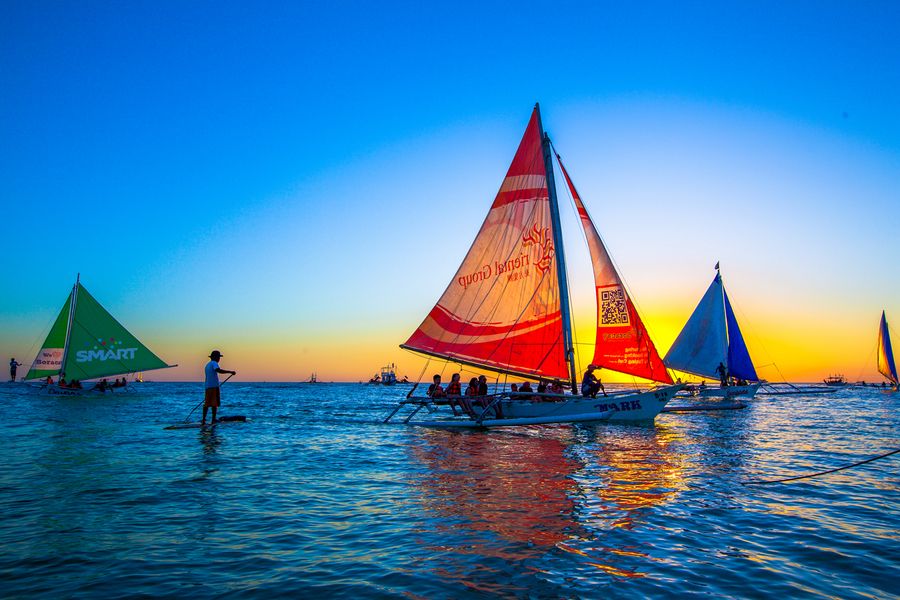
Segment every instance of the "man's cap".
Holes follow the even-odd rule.
[[[592,363],[587,366],[587,369],[596,369],[601,368],[597,365]]]
[[[218,356],[218,357],[222,357],[224,356],[221,352],[217,350],[214,350],[210,353],[209,357],[212,358]]]

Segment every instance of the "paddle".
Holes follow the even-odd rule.
[[[187,423],[190,417],[193,413],[195,411],[205,402],[205,398],[199,402],[190,412],[184,420],[183,423]],[[220,387],[230,379],[235,374],[230,374],[227,378],[220,383]]]

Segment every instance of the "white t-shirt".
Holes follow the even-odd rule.
[[[205,367],[205,388],[216,388],[220,386],[217,370],[219,367],[218,361],[210,360]]]

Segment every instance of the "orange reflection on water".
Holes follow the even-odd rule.
[[[418,459],[430,467],[430,472],[420,481],[425,489],[421,500],[424,508],[446,518],[464,520],[472,529],[493,533],[508,541],[546,548],[568,538],[567,530],[573,528],[572,511],[574,503],[569,494],[576,486],[571,476],[578,467],[578,463],[564,456],[566,429],[556,428],[551,434],[563,438],[541,435],[502,433],[479,433],[463,434],[434,431],[425,433],[432,445],[414,450]]]
[[[686,486],[682,478],[687,467],[687,456],[677,450],[680,433],[660,425],[648,427],[537,427],[513,432],[465,433],[430,431],[424,433],[426,444],[412,448],[417,460],[430,468],[420,481],[423,489],[420,502],[425,510],[452,524],[446,531],[451,539],[460,527],[489,536],[464,537],[467,546],[433,548],[444,553],[450,548],[455,554],[497,558],[515,563],[557,549],[580,557],[581,564],[615,577],[633,578],[646,576],[639,570],[640,564],[655,560],[649,548],[645,552],[638,536],[611,536],[612,530],[640,530],[644,513],[672,498]],[[434,573],[443,578],[460,577],[467,566],[447,560]]]
[[[632,528],[639,522],[642,509],[652,508],[665,502],[686,487],[683,477],[687,466],[687,456],[675,450],[681,435],[675,430],[659,424],[652,428],[647,428],[596,430],[596,443],[590,445],[581,455],[585,462],[585,469],[595,477],[578,477],[582,495],[599,499],[605,527],[619,527]],[[587,513],[589,518],[601,516],[596,509]]]

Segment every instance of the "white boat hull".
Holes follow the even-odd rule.
[[[760,387],[760,383],[746,385],[721,387],[715,386],[708,386],[702,389],[697,389],[694,395],[705,398],[723,398],[727,399],[737,397],[743,397],[750,398],[754,397]]]
[[[77,389],[61,388],[55,385],[43,386],[35,391],[41,395],[54,396],[65,396],[74,397],[89,396],[94,397],[103,396],[107,394],[127,394],[131,393],[128,387],[112,388],[108,388],[104,391],[96,389],[92,386],[81,389]]]
[[[579,396],[571,396],[561,400],[548,402],[513,399],[501,401],[503,419],[546,418],[572,416],[597,415],[596,420],[616,422],[623,421],[652,421],[683,386],[675,385],[655,389],[650,391],[625,394],[614,394],[607,397],[587,398]]]

